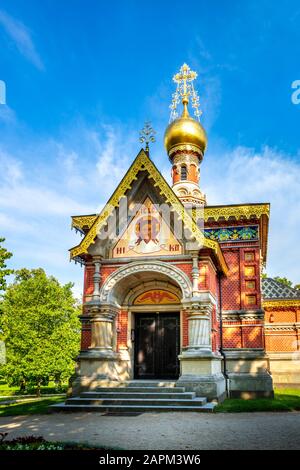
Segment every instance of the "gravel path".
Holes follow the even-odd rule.
[[[88,442],[94,445],[102,444],[123,449],[168,450],[239,449],[300,449],[300,412],[280,413],[270,413],[203,414],[194,412],[180,413],[149,413],[136,416],[106,416],[95,413],[83,413],[61,413],[46,415],[21,416],[0,418],[0,432],[9,432],[9,438],[30,434],[41,435],[49,440]]]

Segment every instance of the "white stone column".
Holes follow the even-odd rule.
[[[192,270],[193,288],[193,296],[196,296],[199,292],[199,275],[198,256],[198,251],[194,253],[192,253],[192,261],[193,265]]]
[[[93,261],[95,268],[95,269],[93,277],[93,282],[94,286],[93,295],[92,297],[93,301],[99,301],[100,299],[100,286],[101,276],[100,272],[101,262],[101,257],[99,256],[95,256],[93,257]]]
[[[195,350],[195,349],[199,350],[200,349],[211,350],[210,337],[210,319],[208,316],[199,314],[198,312],[191,312],[188,317],[188,331],[189,343],[188,348]]]
[[[90,349],[109,354],[113,351],[113,325],[116,312],[107,307],[99,306],[95,306],[91,307],[91,330],[92,336]]]
[[[188,337],[189,341],[188,343],[187,352],[193,352],[204,353],[211,352],[211,320],[212,304],[209,303],[205,304],[202,303],[197,305],[192,305],[188,310]]]

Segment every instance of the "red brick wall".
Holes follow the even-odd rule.
[[[212,321],[211,325],[212,329],[211,336],[212,350],[215,352],[219,350],[220,346],[220,335],[219,330],[220,332],[220,327],[217,317],[216,307],[213,308],[212,317]]]
[[[261,307],[260,273],[260,257],[259,248],[252,247],[250,248],[240,248],[240,262],[241,284],[241,305],[242,309],[260,309]],[[253,270],[254,273],[247,272],[247,270]],[[249,257],[253,257],[253,260],[250,260]]]
[[[173,262],[171,262],[173,265],[182,271],[188,276],[191,281],[192,279],[192,275],[191,277],[192,269],[192,262],[180,263],[177,264]]]
[[[117,320],[117,351],[118,349],[127,347],[128,329],[128,313],[126,310],[122,310],[118,313]]]
[[[122,264],[118,265],[120,266],[101,265],[101,271],[100,269],[101,278],[100,285],[104,284],[104,283],[110,274],[111,274],[122,266]]]
[[[87,297],[92,295],[94,286],[93,287],[93,282],[94,266],[92,265],[86,265],[84,271],[84,278],[83,297],[83,301],[85,302],[88,300]]]
[[[88,349],[91,344],[91,324],[88,322],[84,322],[82,323],[81,340],[81,351],[84,351]]]
[[[222,290],[223,310],[241,310],[239,309],[253,310],[261,308],[260,273],[260,267],[259,248],[255,246],[250,247],[230,248],[223,248],[223,253],[229,269],[228,276],[222,280]],[[253,259],[249,259],[252,255]]]
[[[188,317],[186,312],[183,312],[182,317],[182,347],[184,347],[188,346]],[[192,262],[188,262],[186,263],[181,263],[175,264],[177,263],[171,263],[186,274],[192,282],[192,275],[191,277],[192,269]]]
[[[241,320],[226,322],[225,320],[223,323],[223,348],[264,348],[264,327],[263,322],[259,320],[255,320],[241,319]]]
[[[229,249],[223,251],[224,257],[229,269],[227,277],[223,278],[221,282],[222,294],[222,307],[223,311],[230,310],[241,310],[241,302],[240,279],[240,253],[238,248],[236,249]]]
[[[183,312],[182,315],[182,347],[187,347],[188,345],[188,314],[185,312]]]
[[[295,324],[300,322],[300,304],[298,308],[297,306],[291,307],[265,307],[265,321],[268,325],[268,329],[266,330],[265,341],[266,352],[300,352],[300,330],[296,328]],[[288,327],[284,329],[281,327]]]

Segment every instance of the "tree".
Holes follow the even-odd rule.
[[[281,277],[278,276],[274,277],[274,279],[275,280],[280,283],[288,287],[293,287],[293,285],[292,281],[289,280],[285,277]]]
[[[1,244],[5,241],[5,238],[0,238],[0,292],[5,290],[6,286],[6,277],[14,272],[10,269],[7,269],[6,261],[12,257],[12,253],[8,252]]]
[[[24,268],[16,272],[14,281],[7,289],[2,304],[2,314],[0,318],[0,328],[6,345],[7,363],[4,369],[6,377],[9,383],[19,384],[24,391],[25,386],[34,385],[38,396],[40,395],[41,385],[51,379],[61,382],[71,376],[74,370],[74,360],[79,350],[80,331],[79,312],[79,306],[73,296],[71,283],[62,286],[53,276],[48,277],[42,268],[30,270]]]

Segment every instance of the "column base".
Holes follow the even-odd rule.
[[[219,354],[215,354],[208,350],[206,351],[200,350],[186,350],[179,357],[181,364],[181,375],[177,382],[179,386],[184,386],[187,391],[195,391],[197,396],[204,396],[208,398],[208,400],[216,400],[219,402],[223,401],[226,397],[226,387],[224,375],[222,374],[221,367],[222,358]]]
[[[72,396],[76,396],[85,391],[91,391],[99,387],[103,387],[114,386],[111,384],[129,380],[131,377],[131,373],[130,358],[127,351],[122,351],[122,353],[118,353],[113,351],[105,351],[94,348],[80,354],[77,359],[78,363],[77,371],[68,394]]]
[[[226,374],[228,378],[229,392],[230,398],[239,398],[248,399],[264,397],[273,398],[274,394],[272,377],[269,371],[269,359],[264,350],[259,350],[242,349],[238,350],[225,350],[224,352],[226,359]]]

